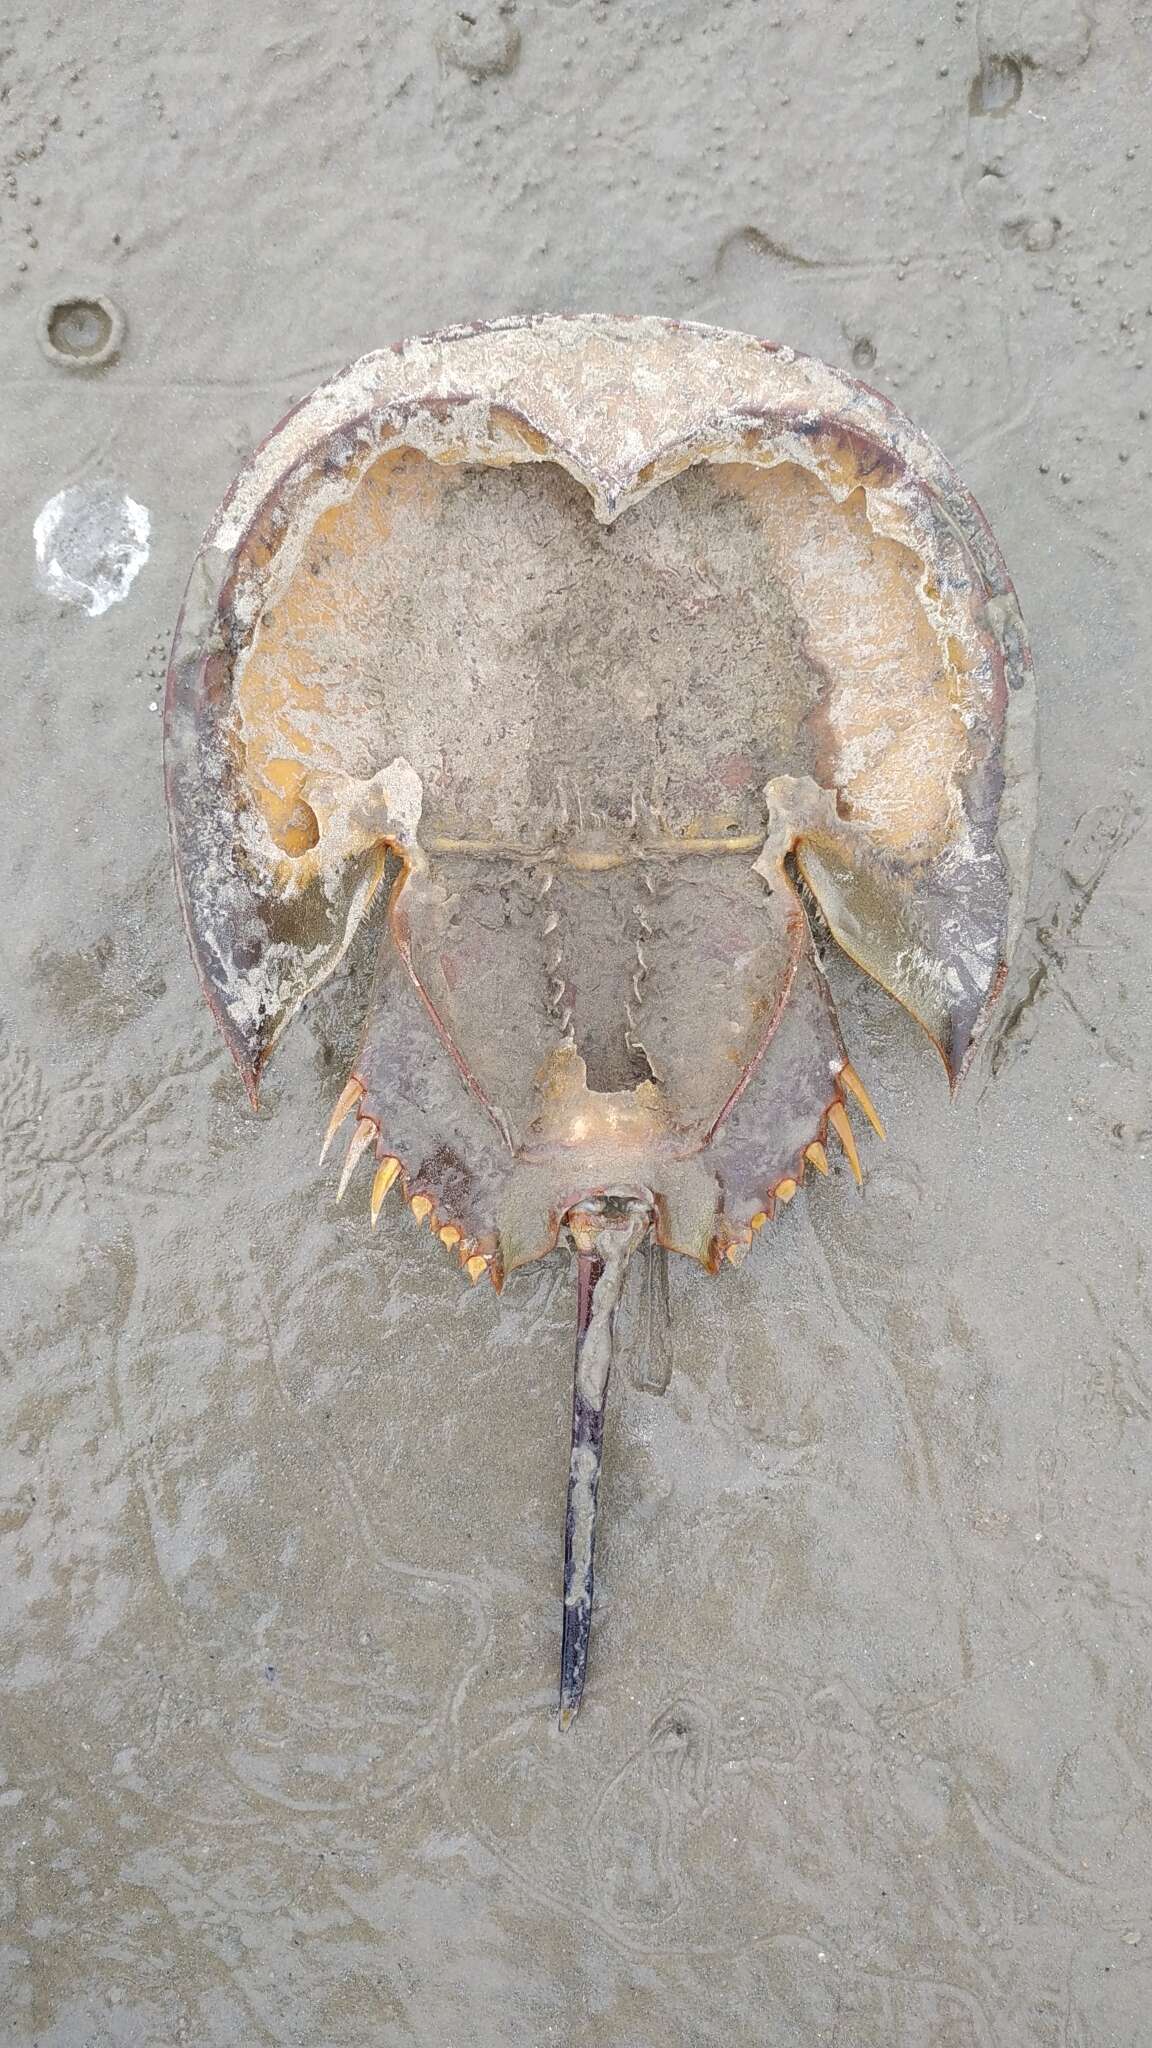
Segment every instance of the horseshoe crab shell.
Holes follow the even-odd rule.
[[[202,986],[252,1095],[277,1037],[380,901],[380,958],[361,1050],[330,1126],[357,1112],[341,1190],[364,1153],[374,1155],[372,1218],[393,1183],[470,1273],[495,1280],[552,1250],[565,1227],[578,1248],[580,1296],[566,1556],[563,1718],[578,1705],[587,1653],[603,1407],[623,1263],[642,1238],[714,1269],[739,1256],[837,1135],[859,1175],[847,1097],[877,1121],[848,1057],[810,933],[813,903],[838,944],[920,1021],[957,1085],[999,990],[1023,911],[1034,791],[1031,665],[1011,584],[981,513],[934,446],[877,393],[823,364],[738,334],[653,319],[537,317],[454,330],[366,356],[303,403],[253,455],[210,529],[194,570],[173,651],[166,706],[168,794],[181,899]]]

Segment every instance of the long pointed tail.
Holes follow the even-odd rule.
[[[580,1707],[587,1667],[593,1601],[596,1516],[601,1473],[605,1406],[613,1358],[615,1317],[630,1256],[648,1228],[648,1208],[631,1200],[617,1204],[608,1200],[572,1213],[568,1220],[578,1253],[578,1301],[570,1462],[565,1523],[564,1596],[559,1727],[567,1730]]]

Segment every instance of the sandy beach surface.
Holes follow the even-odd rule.
[[[0,920],[0,2048],[1146,2048],[1152,2037],[1152,1498],[1149,700],[1152,491],[1152,13],[1144,1],[584,0],[57,4],[8,8],[0,35],[0,362],[3,378],[3,914]],[[842,1162],[720,1279],[674,1271],[675,1371],[663,1396],[620,1374],[610,1406],[594,1670],[577,1728],[555,1731],[559,1548],[571,1382],[572,1266],[560,1254],[494,1292],[469,1286],[398,1204],[373,1237],[316,1152],[364,1015],[372,933],[289,1032],[254,1116],[192,975],[170,872],[159,750],[166,652],[200,535],[246,452],[316,383],[365,350],[448,323],[540,308],[679,314],[794,343],[891,394],[954,459],[1003,543],[1036,651],[1043,773],[1029,921],[995,1029],[956,1105],[914,1025],[846,965],[835,976],[848,1041],[889,1126],[859,1197]]]

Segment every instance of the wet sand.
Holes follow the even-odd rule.
[[[1149,1366],[1149,540],[1152,505],[1152,239],[1146,11],[1064,0],[891,10],[539,0],[469,6],[143,7],[15,13],[4,29],[0,329],[6,408],[0,1221],[0,2048],[541,2048],[1145,2048],[1152,2035],[1152,1373]],[[364,1014],[373,932],[285,1038],[256,1117],[197,992],[168,867],[158,709],[170,635],[201,532],[245,453],[314,384],[363,350],[450,322],[548,306],[680,314],[783,339],[864,376],[909,411],[955,460],[1003,543],[1037,655],[1043,773],[1032,911],[996,1028],[956,1105],[915,1027],[844,965],[835,980],[847,1042],[889,1125],[859,1198],[844,1164],[790,1207],[738,1272],[674,1272],[675,1372],[663,1396],[617,1378],[609,1413],[593,1671],[579,1724],[562,1739],[553,1722],[574,1282],[564,1259],[473,1291],[398,1205],[373,1237],[315,1156]],[[124,596],[96,612],[38,581],[33,526],[59,492],[99,483],[148,514],[147,551]],[[71,370],[39,346],[41,309],[74,294],[106,294],[127,318],[120,352],[100,370]]]

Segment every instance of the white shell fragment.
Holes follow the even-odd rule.
[[[126,598],[136,577],[149,558],[150,517],[147,508],[109,482],[100,481],[67,487],[45,503],[33,526],[38,588],[61,602],[75,604],[94,618]]]

